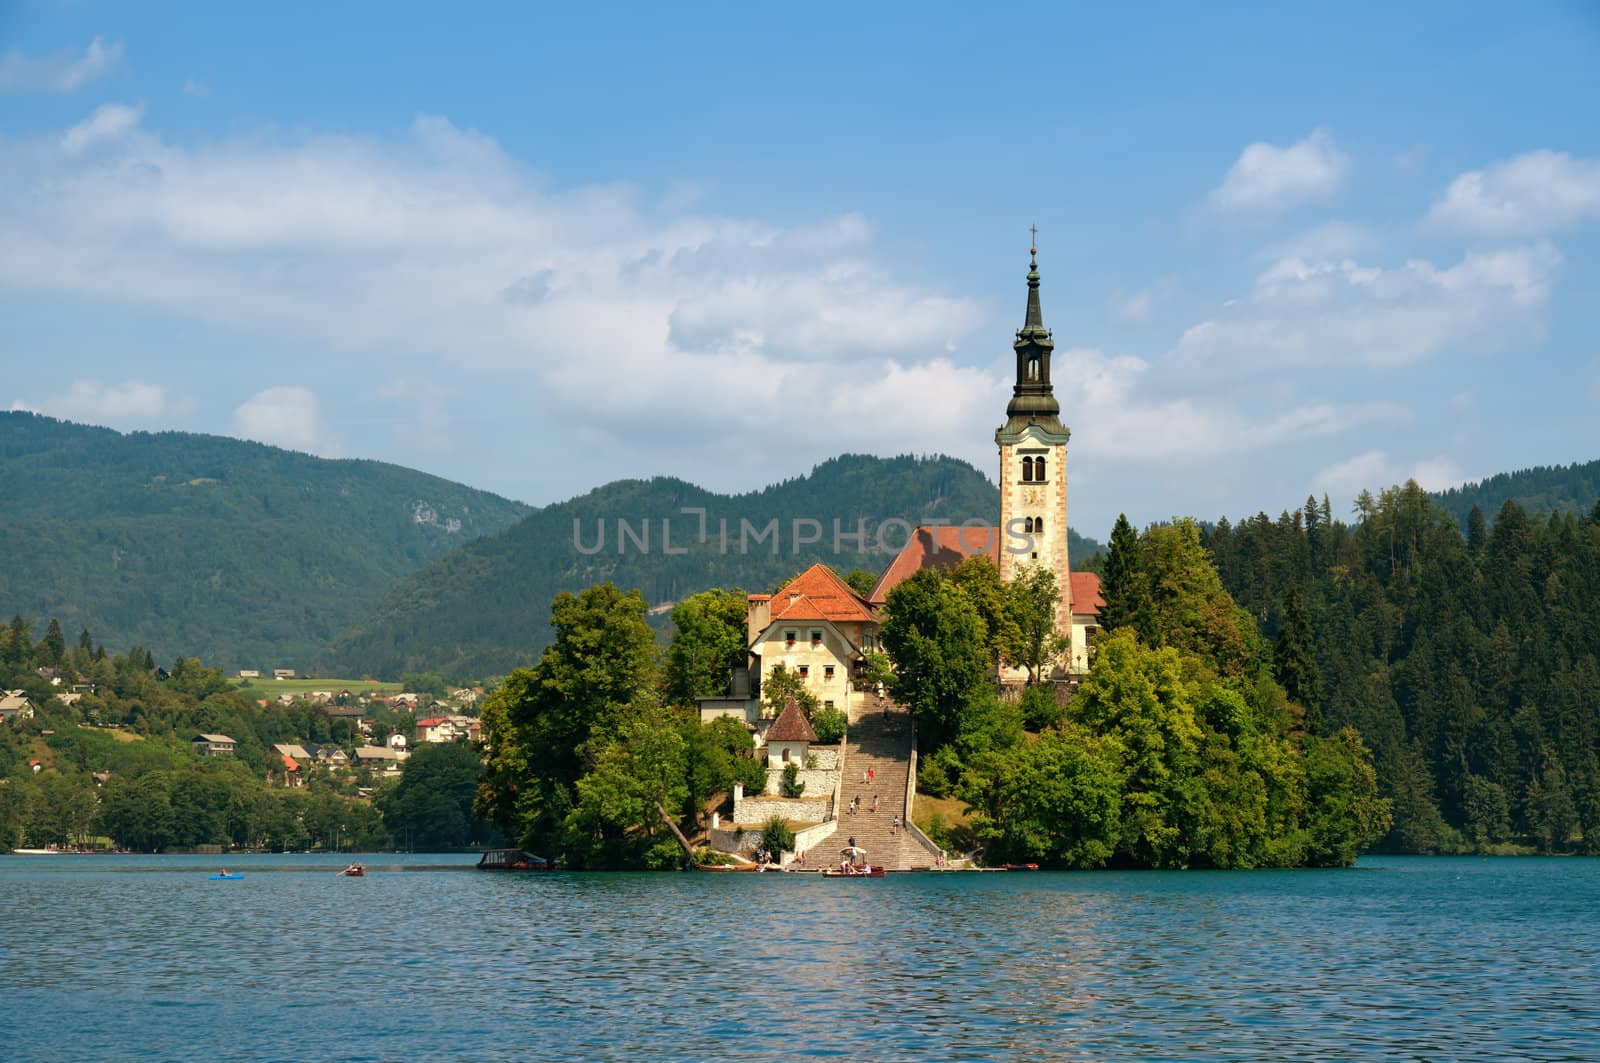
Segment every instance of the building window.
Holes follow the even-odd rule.
[[[1042,533],[1044,530],[1044,524],[1042,516],[1033,518],[1033,530],[1037,533]]]
[[[1036,482],[1044,482],[1046,479],[1046,460],[1043,456],[1036,459],[1035,468],[1035,474],[1034,478]]]
[[[809,672],[809,666],[803,664],[798,666],[798,674],[803,679],[808,678]]]
[[[1033,551],[1031,555],[1031,559],[1037,560],[1039,555],[1037,551]]]
[[[824,707],[831,710],[836,706],[833,700],[826,700],[824,703]]]
[[[796,641],[797,633],[793,630],[786,630],[784,633],[785,642],[788,647],[792,647]]]
[[[788,763],[790,760],[790,749],[786,746],[781,749],[781,759],[783,763]]]
[[[1034,478],[1034,460],[1030,457],[1024,457],[1022,464],[1022,476],[1023,482],[1032,482]]]
[[[824,667],[824,679],[830,681],[834,678],[835,666],[829,665]]]
[[[822,631],[819,629],[813,629],[810,633],[810,640],[813,648],[817,647],[822,642]]]

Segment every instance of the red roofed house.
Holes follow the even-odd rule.
[[[784,709],[768,728],[765,738],[769,768],[781,768],[784,764],[795,763],[804,767],[810,744],[818,742],[818,737],[805,714],[794,699],[790,697]]]
[[[867,696],[853,689],[851,678],[868,653],[879,649],[877,610],[827,566],[818,562],[771,595],[749,595],[747,613],[747,631],[752,673],[761,684],[779,664],[798,674],[824,707],[834,707],[849,714],[854,704]],[[754,698],[759,701],[759,684]]]

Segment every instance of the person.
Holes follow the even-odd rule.
[[[897,816],[895,816],[892,821],[892,830],[898,830],[900,826],[900,818]]]
[[[871,812],[876,813],[879,809],[879,797],[876,793],[873,797]]]
[[[222,868],[219,874],[223,877],[227,877],[229,873],[226,868]]]
[[[869,780],[869,770],[863,770],[861,780],[862,785],[866,785]]]
[[[867,780],[870,784],[875,778],[875,767],[869,767],[867,771]]]

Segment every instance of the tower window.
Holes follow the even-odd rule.
[[[1024,532],[1030,534],[1034,532],[1035,528],[1035,523],[1033,517],[1027,517],[1024,521]]]
[[[1033,531],[1037,533],[1042,533],[1044,530],[1044,524],[1042,516],[1033,518]]]
[[[1034,478],[1034,459],[1030,457],[1024,457],[1022,464],[1022,476],[1023,482],[1032,482]]]
[[[1046,460],[1043,456],[1036,459],[1034,479],[1039,482],[1044,482],[1046,479]]]
[[[1028,379],[1035,381],[1039,379],[1039,367],[1040,365],[1038,357],[1030,357],[1027,366],[1027,373]]]

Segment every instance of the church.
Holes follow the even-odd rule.
[[[764,725],[758,691],[779,665],[800,677],[822,705],[842,710],[852,722],[877,696],[854,682],[868,654],[879,649],[878,624],[892,588],[922,569],[947,569],[979,553],[993,560],[1003,580],[1010,581],[1032,566],[1045,566],[1055,575],[1059,596],[1055,627],[1068,646],[1049,673],[1051,682],[1074,684],[1088,669],[1102,601],[1098,575],[1071,571],[1067,530],[1067,447],[1070,437],[1051,383],[1053,337],[1043,323],[1036,247],[1031,251],[1025,319],[1014,340],[1015,381],[1003,424],[995,432],[999,463],[1000,507],[996,526],[918,526],[866,596],[860,595],[824,564],[814,565],[773,595],[753,594],[748,597],[747,626],[748,670],[736,676],[732,696],[701,701],[702,719],[725,715],[742,716],[758,728]],[[1004,668],[997,679],[1008,686],[1026,680],[1023,670]]]

